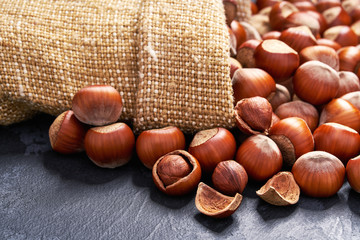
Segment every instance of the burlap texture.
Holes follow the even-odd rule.
[[[42,112],[57,115],[71,107],[71,99],[76,92],[85,85],[106,84],[114,86],[122,94],[124,105],[121,120],[133,120],[135,131],[172,125],[178,126],[186,132],[193,132],[215,126],[232,127],[232,91],[229,76],[228,34],[225,24],[225,17],[221,0],[184,1],[166,0],[155,1],[143,0],[60,0],[56,1],[40,0],[0,0],[0,84],[0,125],[7,125],[30,118],[37,112]],[[241,6],[249,5],[239,13],[239,20],[246,20],[249,16],[250,0],[239,0]]]

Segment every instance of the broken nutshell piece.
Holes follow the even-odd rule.
[[[223,218],[228,217],[236,211],[240,205],[242,201],[242,195],[236,193],[234,197],[224,195],[202,182],[200,182],[197,191],[195,199],[195,204],[197,209],[202,213],[210,217],[217,218]]]
[[[267,135],[272,123],[272,107],[268,100],[262,97],[252,97],[250,98],[246,98],[238,101],[234,109],[234,114],[238,128],[244,133],[249,134],[256,134],[263,133]]]
[[[283,171],[278,173],[268,180],[265,185],[260,188],[256,193],[257,195],[265,201],[273,205],[280,206],[284,206],[296,204],[298,202],[300,194],[300,189],[295,180],[291,172]]]
[[[184,195],[194,190],[200,181],[201,177],[201,170],[200,165],[196,158],[186,151],[184,150],[175,150],[159,158],[155,163],[152,169],[152,174],[153,180],[155,184],[158,189],[166,194],[171,195]]]

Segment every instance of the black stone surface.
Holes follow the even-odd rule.
[[[128,165],[113,170],[97,168],[84,154],[65,156],[52,151],[48,138],[48,129],[54,118],[46,115],[40,115],[29,121],[6,127],[0,127],[0,239],[172,239],[360,239],[360,194],[354,192],[346,181],[337,195],[324,199],[318,199],[302,196],[297,205],[289,207],[276,207],[268,204],[257,197],[255,192],[261,185],[249,183],[243,194],[243,201],[239,209],[230,217],[222,220],[212,219],[199,213],[194,204],[195,193],[182,197],[169,197],[158,191],[152,182],[151,173],[135,157]]]

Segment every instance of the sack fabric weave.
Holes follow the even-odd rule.
[[[56,1],[42,0],[0,0],[0,125],[6,125],[25,120],[40,112],[57,115],[71,107],[71,101],[76,91],[87,85],[106,84],[115,87],[121,94],[124,104],[121,120],[133,122],[135,132],[171,125],[176,125],[186,132],[193,132],[217,126],[230,127],[235,126],[232,115],[233,103],[231,83],[229,76],[229,43],[222,0],[60,0]],[[238,20],[246,21],[250,15],[250,0],[239,0]]]

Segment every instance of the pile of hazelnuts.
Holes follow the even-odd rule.
[[[243,166],[250,179],[258,181],[269,181],[256,193],[265,200],[276,205],[285,199],[290,200],[293,205],[298,198],[298,186],[303,194],[313,197],[328,197],[336,194],[343,184],[346,177],[350,185],[356,192],[360,192],[360,66],[360,0],[354,0],[259,0],[251,4],[252,15],[248,23],[236,21],[237,1],[231,0],[223,0],[229,33],[231,64],[231,75],[234,97],[234,115],[238,128],[249,137],[241,143],[234,159]],[[252,160],[245,161],[241,158],[252,150]],[[269,198],[263,196],[272,192],[277,193]],[[281,186],[291,182],[291,189]],[[268,158],[265,153],[272,156]]]
[[[277,0],[258,0],[256,4],[252,3],[252,14],[250,24],[234,20],[238,8],[236,0],[223,0],[230,39],[230,69],[234,98],[234,117],[238,131],[230,131],[221,127],[200,131],[193,135],[191,141],[187,142],[183,132],[175,126],[143,131],[136,138],[128,125],[118,122],[122,111],[121,95],[111,86],[87,86],[74,95],[71,109],[58,116],[50,127],[49,134],[52,148],[56,151],[67,154],[84,151],[95,164],[101,167],[112,168],[124,165],[136,154],[143,165],[152,171],[153,180],[158,189],[166,194],[178,196],[188,194],[196,189],[195,206],[202,213],[212,217],[220,218],[229,216],[239,208],[242,200],[242,193],[249,180],[263,184],[256,194],[268,203],[280,206],[296,204],[301,193],[311,197],[328,197],[338,193],[346,178],[352,188],[360,194],[360,45],[360,17],[358,0],[320,0],[316,1],[304,0],[281,1]]]

